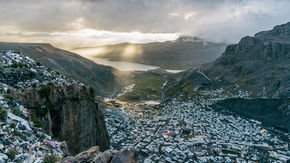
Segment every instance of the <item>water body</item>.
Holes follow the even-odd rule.
[[[150,65],[135,63],[128,62],[124,61],[110,61],[109,59],[105,58],[94,58],[93,61],[99,64],[100,64],[113,67],[121,71],[146,71],[156,69],[160,67]]]
[[[128,62],[124,61],[111,61],[107,58],[88,58],[99,64],[106,65],[106,66],[110,66],[117,69],[121,71],[145,71],[152,70],[160,68],[161,67],[156,66],[143,64],[137,63]],[[183,71],[185,70],[166,70],[167,72],[174,73],[178,73]]]

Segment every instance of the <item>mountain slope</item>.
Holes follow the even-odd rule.
[[[249,91],[251,95],[258,96],[276,97],[279,96],[287,96],[290,85],[290,44],[290,23],[281,25],[277,26],[272,29],[272,30],[260,32],[256,34],[252,37],[248,36],[242,38],[238,44],[230,45],[226,48],[225,52],[215,61],[209,64],[203,66],[197,70],[190,70],[183,73],[180,75],[187,76],[198,71],[202,72],[215,83],[221,83],[225,85],[231,85],[238,84],[243,89]],[[175,83],[171,88],[178,89],[182,89],[182,86]]]
[[[289,65],[290,57],[290,23],[281,25],[277,26],[272,29],[272,30],[260,32],[253,37],[248,36],[241,39],[239,43],[234,45],[228,46],[225,51],[219,59],[203,68],[206,74],[216,80],[220,80],[238,84],[245,89],[252,92],[253,95],[268,96],[283,96],[287,95],[288,90],[290,87],[290,63]]]
[[[68,77],[70,77],[89,85],[95,89],[96,94],[102,96],[107,95],[111,95],[118,87],[118,80],[113,73],[118,71],[110,67],[99,65],[91,61],[76,54],[63,50],[54,47],[49,44],[21,43],[6,43],[2,42],[0,45],[0,50],[11,49],[21,52],[23,54],[32,58],[43,65],[61,73]]]
[[[112,60],[133,62],[151,65],[158,66],[165,69],[186,69],[199,66],[204,63],[207,63],[212,61],[219,57],[226,45],[223,43],[219,43],[207,42],[201,39],[193,37],[181,37],[174,41],[161,42],[157,42],[142,44],[135,44],[125,43],[92,48],[74,49],[73,51],[77,53],[85,53],[89,51],[95,51],[96,54],[95,57],[102,58],[108,58]]]

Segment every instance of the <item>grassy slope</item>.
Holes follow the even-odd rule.
[[[118,99],[122,101],[128,101],[133,102],[137,101],[150,100],[160,100],[161,96],[161,88],[165,81],[165,77],[163,74],[150,72],[139,72],[133,74],[125,81],[126,85],[128,85],[135,84],[135,85],[132,91],[127,93],[122,96],[121,95]]]

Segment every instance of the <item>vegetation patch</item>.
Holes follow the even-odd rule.
[[[13,100],[14,100],[14,97],[9,93],[5,94],[4,95],[3,97],[6,99]]]
[[[7,115],[8,115],[7,111],[3,109],[0,109],[0,121],[5,121],[7,119]]]
[[[142,74],[137,74],[133,77],[127,81],[127,85],[135,84],[133,90],[126,93],[122,96],[121,95],[118,99],[122,101],[130,101],[149,100],[160,100],[161,96],[161,88],[165,81],[163,75],[151,73],[140,73]]]
[[[32,119],[31,119],[34,125],[34,127],[41,128],[45,127],[44,126],[43,122],[37,118],[36,117],[32,117]]]
[[[49,155],[46,155],[43,160],[43,163],[55,163],[61,159],[56,155],[52,154]]]
[[[12,66],[14,68],[27,68],[27,65],[22,63],[13,63]]]
[[[7,155],[10,160],[14,160],[16,155],[18,154],[18,151],[16,149],[12,148],[8,150]]]
[[[40,95],[42,98],[47,97],[49,96],[52,90],[51,86],[47,85],[42,85],[39,91],[38,91]]]
[[[17,108],[12,108],[11,111],[14,115],[19,116],[22,114],[21,110]]]

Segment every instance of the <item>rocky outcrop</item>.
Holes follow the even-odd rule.
[[[46,132],[61,140],[65,140],[71,153],[74,154],[78,153],[96,145],[100,146],[101,152],[109,148],[109,138],[103,116],[97,105],[94,101],[94,92],[92,88],[77,83],[69,85],[53,85],[55,84],[42,85],[36,88],[29,88],[25,89],[20,94],[15,92],[15,95],[19,101],[32,111],[33,116],[42,121]]]
[[[289,78],[290,64],[289,66],[290,52],[290,39],[289,35],[290,27],[290,23],[285,24],[274,27],[272,30],[258,33],[253,37],[247,36],[241,39],[239,43],[228,47],[220,58],[214,62],[205,66],[202,68],[207,75],[214,79],[222,79],[223,81],[240,85],[244,89],[250,91],[255,96],[265,96],[270,97],[287,96],[290,87]]]
[[[8,95],[11,88],[7,85],[0,82],[0,163],[13,162],[39,162],[43,161],[45,156],[52,155],[56,157],[61,157],[66,155],[66,149],[67,147],[65,142],[59,142],[53,139],[34,124],[29,121],[29,114],[28,110]]]
[[[67,157],[62,160],[62,163],[74,163],[83,162],[106,163],[137,163],[138,161],[138,153],[133,149],[123,149],[119,151],[113,150],[107,150],[103,152],[101,152],[98,146],[94,146],[88,150],[80,153],[73,157],[71,156]]]

